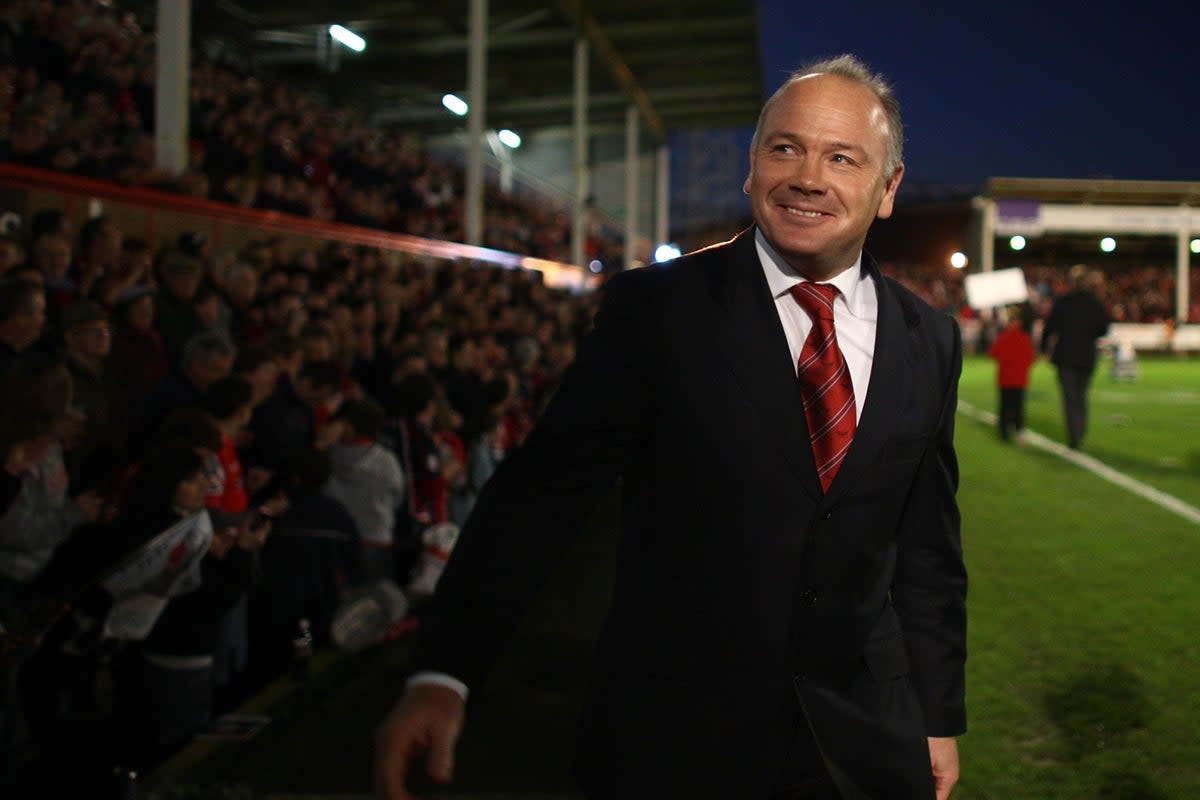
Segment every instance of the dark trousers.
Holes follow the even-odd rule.
[[[1058,380],[1060,387],[1069,448],[1076,449],[1081,445],[1087,427],[1087,393],[1093,371],[1059,365],[1057,369]]]
[[[998,425],[1000,436],[1003,440],[1008,440],[1011,434],[1021,432],[1024,428],[1024,416],[1026,388],[1000,388]]]

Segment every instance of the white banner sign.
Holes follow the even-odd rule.
[[[1029,295],[1023,271],[1020,267],[1001,270],[969,274],[964,281],[968,305],[977,309],[989,308],[1028,301]]]

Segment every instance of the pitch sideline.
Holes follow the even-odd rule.
[[[1174,513],[1200,526],[1200,510],[1175,497],[1139,481],[1130,476],[1116,470],[1093,457],[1054,441],[1027,428],[1024,432],[1024,441],[1029,445],[1047,451],[1088,471],[1164,509]],[[975,407],[967,402],[959,400],[957,409],[959,414],[995,427],[997,421],[996,414]]]

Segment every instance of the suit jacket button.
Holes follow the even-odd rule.
[[[801,598],[805,605],[812,606],[816,604],[817,600],[817,594],[815,590],[808,588],[802,593]]]

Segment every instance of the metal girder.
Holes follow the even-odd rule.
[[[561,124],[569,117],[573,42],[581,33],[589,40],[592,66],[589,93],[596,123],[603,126],[623,118],[628,103],[638,106],[646,138],[661,142],[667,128],[753,123],[763,97],[753,4],[747,0],[675,0],[665,3],[643,0],[489,0],[488,71],[489,117],[499,124],[498,115],[512,115],[505,123],[530,129]],[[385,2],[381,0],[217,0],[195,19],[197,34],[227,37],[248,48],[255,62],[287,80],[318,87],[371,112],[377,118],[409,123],[426,132],[454,130],[460,123],[437,105],[442,92],[465,89],[467,0]],[[364,53],[342,53],[337,74],[326,73],[318,62],[317,35],[332,21],[359,30],[369,41]]]
[[[593,52],[603,61],[610,74],[622,89],[639,108],[650,130],[657,141],[664,141],[666,137],[665,126],[646,93],[613,46],[611,41],[593,17],[585,11],[582,0],[559,0],[559,6],[567,16],[587,38],[591,44]]]

